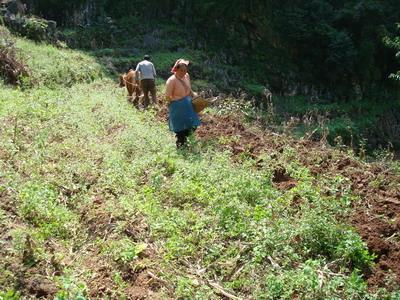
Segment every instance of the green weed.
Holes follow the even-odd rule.
[[[113,241],[108,242],[103,248],[104,254],[109,256],[117,262],[124,263],[128,263],[132,261],[137,258],[140,253],[144,251],[147,247],[147,245],[143,243],[139,244],[135,244],[130,240],[124,237],[124,239]]]

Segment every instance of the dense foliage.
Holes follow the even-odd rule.
[[[116,6],[113,1],[103,0],[95,0],[87,2],[81,0],[65,1],[36,0],[31,2],[37,12],[63,23],[74,20],[69,17],[76,8],[85,9],[87,16],[109,16],[116,20],[124,20],[128,17],[136,16],[142,19],[134,28],[140,30],[140,25],[148,22],[157,27],[160,22],[165,21],[184,27],[186,32],[186,43],[227,55],[226,63],[243,65],[247,66],[249,76],[272,86],[276,92],[297,89],[310,93],[321,93],[325,89],[337,95],[352,97],[350,90],[359,96],[370,95],[383,85],[390,73],[393,73],[396,67],[393,50],[384,46],[383,37],[390,36],[395,32],[395,24],[400,18],[400,2],[395,0],[383,1],[374,0],[362,1],[358,0],[346,1],[319,0],[311,1],[212,1],[136,1],[120,0]]]
[[[396,54],[397,59],[400,60],[400,36],[398,36],[392,39],[388,38],[385,39],[386,46],[387,45],[392,48],[397,50],[398,51]],[[400,71],[397,71],[399,72],[390,75],[390,77],[396,80],[400,81]],[[398,30],[400,33],[400,24],[398,24]]]

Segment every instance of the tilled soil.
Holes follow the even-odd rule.
[[[217,146],[231,151],[234,156],[244,153],[256,159],[263,153],[280,153],[287,147],[295,148],[299,161],[311,170],[312,174],[316,176],[321,175],[329,176],[340,175],[350,180],[353,193],[360,197],[361,201],[356,201],[350,220],[368,246],[369,250],[376,255],[375,266],[366,276],[371,289],[382,287],[393,288],[400,283],[400,177],[379,164],[367,164],[351,158],[345,153],[329,147],[318,142],[306,140],[295,140],[287,136],[277,134],[254,127],[244,126],[239,116],[228,115],[220,116],[202,115],[202,125],[196,131],[197,139],[204,141],[220,141]],[[273,181],[277,188],[287,189],[292,187],[297,183],[282,170],[276,170]],[[164,110],[158,113],[158,117],[165,121],[168,113]]]
[[[84,253],[83,265],[94,274],[91,279],[87,282],[90,293],[90,297],[94,299],[103,298],[119,298],[119,293],[124,295],[129,299],[159,299],[156,291],[162,286],[161,282],[154,277],[152,272],[157,273],[157,271],[148,269],[146,262],[155,258],[155,252],[149,244],[150,247],[140,254],[134,265],[124,264],[111,265],[99,254],[98,249],[92,248],[88,253]],[[82,211],[82,221],[88,229],[89,239],[92,240],[97,238],[106,239],[112,239],[113,233],[116,227],[117,219],[108,211],[104,209],[104,200],[99,194],[92,199],[94,204]],[[127,223],[124,232],[130,239],[136,242],[140,242],[146,239],[147,233],[147,226],[144,219],[140,216],[133,216],[131,221]],[[124,287],[117,287],[115,283],[115,271],[118,270],[122,279],[127,283]]]

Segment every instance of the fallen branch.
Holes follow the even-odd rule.
[[[165,284],[169,284],[168,283],[167,281],[160,278],[151,272],[149,271],[147,271],[147,273],[152,279],[156,280]]]
[[[200,267],[194,268],[188,261],[184,260],[183,259],[182,263],[187,266],[191,271],[192,269],[192,274],[197,277],[197,278],[202,284],[206,284],[208,285],[218,292],[218,293],[223,295],[229,299],[238,300],[242,300],[242,298],[240,298],[226,291],[222,286],[215,282],[210,280],[204,279],[203,276],[206,270],[206,268],[198,268]]]
[[[209,280],[208,283],[209,285],[215,289],[220,293],[226,297],[230,299],[237,300],[242,300],[242,298],[240,298],[226,291],[218,284]]]

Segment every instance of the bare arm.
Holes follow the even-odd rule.
[[[166,94],[166,99],[168,103],[172,101],[172,97],[174,89],[174,82],[172,80],[168,79],[166,83],[166,89],[165,96]]]

